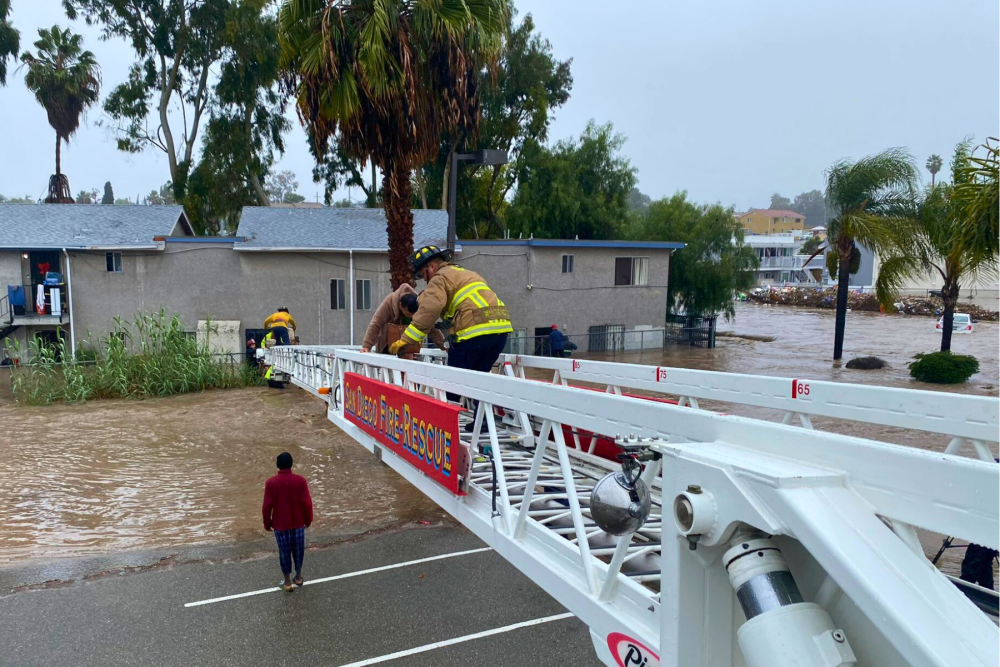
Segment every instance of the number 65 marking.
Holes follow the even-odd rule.
[[[791,395],[792,399],[796,399],[800,396],[808,396],[810,393],[810,384],[794,379],[792,381],[792,386]]]

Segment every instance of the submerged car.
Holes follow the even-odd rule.
[[[973,321],[970,315],[963,313],[955,313],[953,317],[952,329],[953,333],[957,333],[968,334],[973,332]],[[942,332],[944,325],[944,319],[943,317],[934,325],[937,332]]]

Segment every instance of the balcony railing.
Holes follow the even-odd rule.
[[[66,284],[48,285],[38,283],[19,285],[9,285],[0,305],[0,324],[21,324],[33,322],[60,323],[67,319],[69,304]],[[57,294],[57,301],[52,301]]]

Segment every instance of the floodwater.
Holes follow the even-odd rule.
[[[0,406],[3,464],[0,468],[0,564],[31,557],[77,556],[139,548],[167,548],[196,543],[236,541],[263,537],[261,509],[264,480],[275,472],[275,456],[285,450],[294,455],[295,471],[307,477],[316,511],[312,531],[361,531],[420,520],[441,521],[445,515],[437,506],[330,423],[325,414],[325,404],[295,387],[282,391],[258,388],[211,392],[144,401],[97,401],[85,404],[38,407]]]
[[[97,401],[81,405],[22,407],[0,401],[0,454],[0,565],[25,558],[87,555],[129,549],[168,548],[197,543],[251,540],[262,536],[260,508],[264,480],[274,472],[274,457],[285,449],[294,455],[297,471],[309,479],[316,510],[313,531],[361,531],[420,520],[441,521],[445,515],[439,508],[327,421],[323,403],[295,387],[280,392],[263,388],[212,392],[144,401]],[[734,321],[719,327],[738,336],[773,337],[771,342],[721,336],[716,350],[682,347],[617,356],[615,361],[992,395],[998,393],[998,324],[980,323],[972,335],[955,335],[952,349],[978,357],[982,369],[970,382],[954,387],[925,386],[909,378],[906,365],[916,353],[934,351],[940,344],[931,318],[849,313],[845,357],[874,354],[889,362],[888,370],[851,371],[831,361],[834,319],[833,312],[740,304]],[[942,451],[948,438],[891,428],[815,418],[816,428]],[[777,412],[704,402],[701,407],[767,419],[781,419]],[[940,538],[925,535],[925,548],[935,551]]]

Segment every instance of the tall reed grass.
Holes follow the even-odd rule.
[[[61,335],[54,346],[36,338],[29,343],[29,359],[13,368],[11,374],[12,392],[16,401],[36,405],[60,401],[77,402],[107,398],[146,398],[192,392],[215,388],[237,388],[262,384],[262,378],[255,365],[247,365],[240,355],[218,355],[210,352],[212,322],[208,322],[206,339],[201,345],[186,329],[178,316],[168,317],[163,309],[155,313],[139,312],[128,322],[116,317],[113,332],[105,338],[95,341],[91,335],[73,351]],[[16,341],[7,344],[11,358],[23,357]]]

